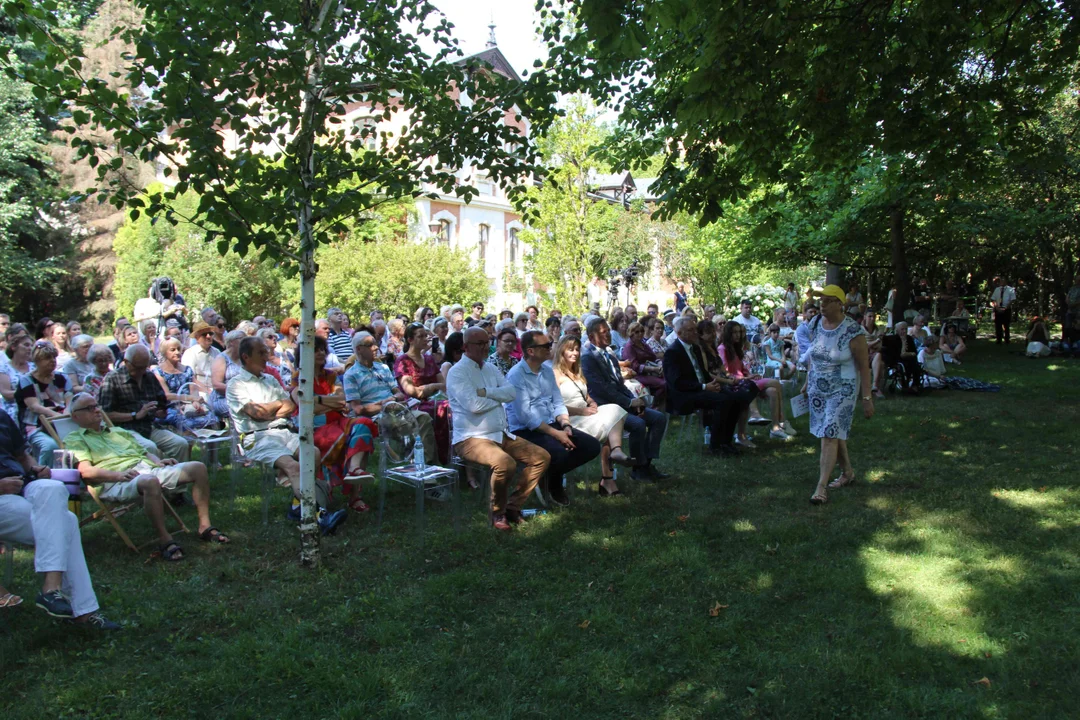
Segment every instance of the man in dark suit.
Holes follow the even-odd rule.
[[[624,425],[630,436],[630,453],[637,463],[632,472],[634,479],[660,480],[669,477],[652,464],[660,455],[660,447],[666,427],[667,419],[665,414],[646,407],[643,399],[635,397],[625,386],[617,363],[607,349],[611,341],[610,327],[604,319],[594,316],[587,321],[586,330],[590,343],[582,346],[581,361],[581,371],[586,381],[589,394],[599,404],[617,404],[628,412]]]
[[[715,454],[726,456],[739,454],[732,442],[741,407],[734,396],[720,392],[722,385],[707,374],[707,364],[698,345],[698,334],[696,321],[691,318],[680,317],[674,322],[677,338],[663,356],[663,365],[668,393],[668,403],[673,412],[688,414],[698,410],[705,410],[710,416],[710,450]]]

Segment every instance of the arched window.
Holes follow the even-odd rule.
[[[438,242],[449,247],[451,240],[451,229],[452,223],[448,220],[442,219],[444,220],[440,220],[440,231],[438,235]]]
[[[478,245],[479,255],[479,260],[483,268],[486,260],[486,253],[490,235],[490,226],[482,223],[479,227],[479,241]]]

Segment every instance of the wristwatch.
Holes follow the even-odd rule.
[[[137,419],[137,412],[131,412],[131,420],[133,421]]]

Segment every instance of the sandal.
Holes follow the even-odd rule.
[[[853,472],[850,476],[845,472],[828,484],[828,488],[835,489],[856,483],[856,477]]]
[[[621,447],[611,448],[610,456],[610,460],[612,463],[626,467],[634,467],[634,460],[625,454]]]
[[[7,594],[0,596],[0,609],[15,608],[23,602],[23,598],[12,593],[7,593]]]
[[[600,497],[612,497],[625,494],[619,489],[614,490],[616,491],[610,491],[602,485],[604,480],[612,480],[615,478],[608,476],[610,477],[602,477],[600,484],[598,486],[598,493]]]
[[[161,547],[160,551],[162,559],[169,562],[177,562],[184,559],[182,547],[175,542],[171,542]]]
[[[810,499],[810,503],[814,505],[825,505],[828,501],[828,496],[818,490]]]
[[[222,544],[226,544],[230,542],[230,539],[219,531],[216,527],[210,527],[198,535],[201,541],[208,542],[214,542]]]
[[[356,512],[367,512],[371,509],[361,498],[357,497],[350,501],[348,505],[348,508]]]

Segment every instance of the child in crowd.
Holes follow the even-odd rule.
[[[767,377],[775,376],[777,370],[781,371],[780,376],[784,378],[794,375],[795,369],[794,363],[785,358],[785,349],[784,342],[781,338],[781,328],[775,323],[769,326],[767,335],[762,344],[762,349],[765,355],[765,373]]]

